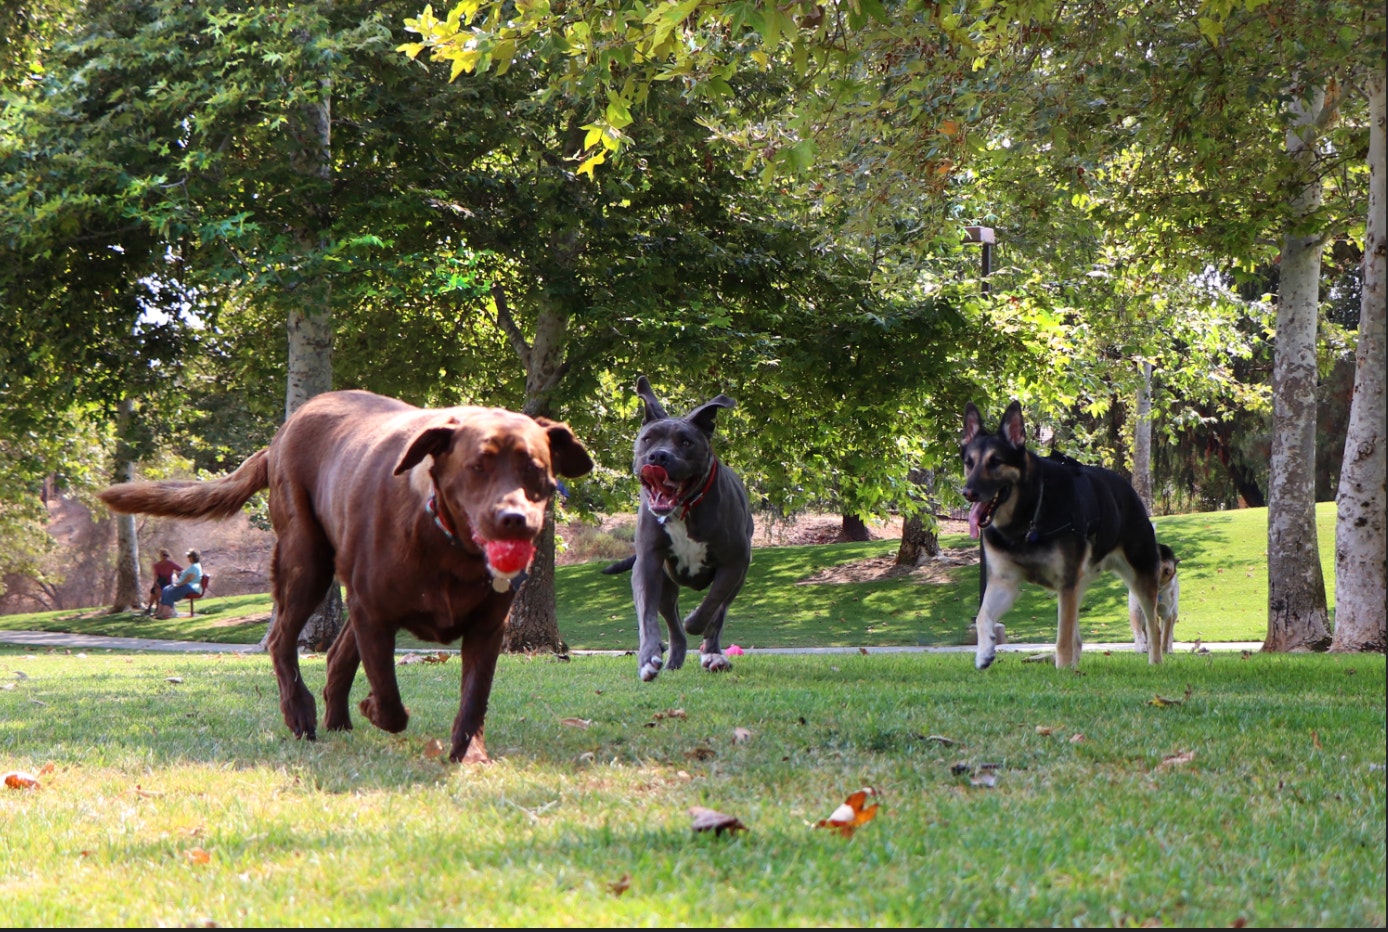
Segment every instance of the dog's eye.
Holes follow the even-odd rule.
[[[975,462],[974,457],[970,456],[965,456],[964,459],[964,463],[967,469],[973,469]]]

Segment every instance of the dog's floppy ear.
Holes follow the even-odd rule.
[[[587,474],[592,470],[594,463],[583,445],[576,437],[567,424],[536,416],[535,421],[546,430],[550,449],[552,465],[556,473],[567,478],[576,478]]]
[[[1015,447],[1020,448],[1025,446],[1026,435],[1021,406],[1019,401],[1013,400],[1004,413],[999,432]]]
[[[961,446],[969,444],[982,430],[982,421],[979,411],[973,403],[969,401],[966,405],[964,412],[964,431]]]
[[[427,456],[436,456],[447,451],[451,443],[457,424],[456,420],[450,419],[449,423],[443,426],[437,425],[426,428],[420,431],[409,444],[394,469],[395,476],[408,471],[417,465]]]
[[[689,413],[686,419],[697,426],[705,433],[711,436],[714,430],[716,413],[719,408],[734,408],[736,404],[735,400],[724,394],[720,394]]]
[[[643,401],[643,423],[648,423],[652,421],[667,419],[669,415],[656,397],[650,383],[644,375],[639,375],[636,384],[636,392]]]

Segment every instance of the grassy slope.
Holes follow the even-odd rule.
[[[953,569],[946,584],[931,584],[904,578],[856,584],[800,585],[798,581],[825,567],[895,553],[895,539],[856,544],[758,548],[745,589],[734,604],[725,628],[724,642],[756,647],[958,645],[977,608],[978,567],[969,566]],[[1179,640],[1259,640],[1266,634],[1266,509],[1252,509],[1157,518],[1158,538],[1172,546],[1181,560],[1181,621],[1175,634]],[[161,622],[141,616],[64,612],[0,616],[0,629],[32,629],[242,643],[259,641],[270,606],[267,596],[211,597],[198,602],[198,616]],[[573,649],[635,649],[637,637],[628,576],[603,576],[600,562],[558,567],[557,584],[561,634]],[[1090,588],[1081,613],[1082,635],[1087,642],[1129,640],[1125,589],[1117,579],[1108,575]],[[1011,641],[1051,642],[1055,634],[1055,596],[1037,587],[1028,587],[1005,619]],[[1334,603],[1334,504],[1318,505],[1318,534],[1328,598]],[[958,534],[941,540],[945,547],[976,547],[968,538]],[[690,610],[699,594],[684,592],[682,609]],[[418,643],[402,638],[402,647]]]

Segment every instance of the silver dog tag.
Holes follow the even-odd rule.
[[[511,587],[511,580],[500,576],[494,576],[492,580],[492,586],[494,590],[499,593],[506,593]]]

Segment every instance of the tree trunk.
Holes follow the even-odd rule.
[[[331,217],[328,186],[332,175],[331,120],[331,81],[325,77],[320,83],[322,99],[302,105],[290,130],[299,145],[293,163],[297,172],[321,184],[305,186],[318,195],[306,208],[302,226],[294,232],[300,248],[303,278],[293,284],[294,292],[287,315],[288,367],[285,414],[286,420],[307,400],[332,388],[332,360],[333,326],[331,307],[331,282],[319,259],[327,249]],[[339,582],[335,579],[321,603],[310,617],[299,637],[299,646],[316,651],[327,651],[344,625],[344,604]],[[259,647],[265,650],[277,618],[277,608],[272,608],[270,620]]]
[[[1296,101],[1291,106],[1297,122],[1287,133],[1287,150],[1298,171],[1300,188],[1292,198],[1293,217],[1289,222],[1281,253],[1273,374],[1273,428],[1269,483],[1268,546],[1269,616],[1264,651],[1322,650],[1329,646],[1325,588],[1318,548],[1314,504],[1316,352],[1322,237],[1319,232],[1304,233],[1305,221],[1320,206],[1322,197],[1316,154],[1316,126],[1325,105],[1324,93],[1315,93],[1313,101]]]
[[[557,601],[554,588],[555,542],[554,503],[550,504],[529,572],[512,605],[503,649],[509,652],[564,652],[568,649],[560,636],[557,619]],[[526,369],[526,401],[522,411],[532,417],[551,416],[550,400],[564,374],[569,318],[562,299],[549,294],[540,297],[533,343],[526,346],[506,307],[504,294],[494,288],[498,303],[498,315],[504,315],[507,329]]]
[[[913,514],[903,521],[901,540],[895,562],[897,566],[915,567],[939,554],[938,527],[933,517],[929,519]],[[914,467],[909,471],[908,482],[923,493],[927,507],[933,502],[934,480],[933,471]]]
[[[1385,651],[1388,647],[1385,604],[1388,599],[1388,439],[1384,436],[1388,405],[1385,401],[1385,369],[1388,365],[1385,336],[1388,301],[1384,280],[1388,270],[1388,243],[1385,239],[1385,213],[1388,209],[1388,154],[1385,136],[1388,113],[1385,74],[1380,72],[1369,79],[1369,163],[1370,173],[1361,305],[1354,386],[1337,498],[1336,550],[1336,610],[1332,651]]]
[[[1142,366],[1142,380],[1138,390],[1133,453],[1132,484],[1150,514],[1153,506],[1151,456],[1151,410],[1153,369],[1150,361],[1143,361]]]
[[[141,609],[143,602],[139,582],[139,553],[136,529],[136,519],[134,514],[115,514],[117,543],[116,560],[116,586],[111,611],[115,613]],[[116,468],[116,481],[121,482],[133,481],[135,477],[136,465],[131,457],[125,438],[133,417],[133,404],[128,398],[122,398],[117,404],[117,428],[119,439],[119,461]]]
[[[835,539],[840,542],[861,542],[873,540],[871,534],[863,518],[859,516],[844,514],[842,518],[841,530]]]
[[[555,578],[555,510],[552,502],[546,513],[544,527],[525,580],[517,592],[508,621],[503,646],[503,651],[523,653],[543,652],[564,653],[568,650],[559,634],[554,586]]]

